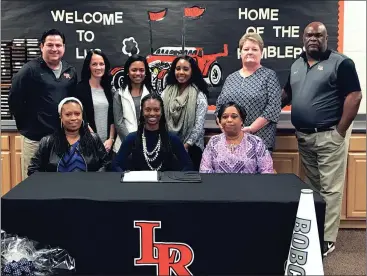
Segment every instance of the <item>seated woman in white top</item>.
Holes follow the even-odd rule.
[[[118,135],[114,146],[113,151],[117,153],[121,145],[121,141],[123,141],[129,133],[137,131],[141,103],[141,99],[153,92],[151,81],[151,73],[145,57],[137,55],[132,55],[125,63],[124,67],[123,86],[114,92],[113,101],[113,110],[115,126]]]

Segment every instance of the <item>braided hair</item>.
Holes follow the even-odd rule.
[[[142,139],[142,135],[145,128],[145,121],[144,114],[143,110],[144,104],[147,100],[156,100],[160,102],[161,115],[159,123],[159,127],[158,131],[161,139],[161,153],[163,156],[162,160],[163,162],[162,168],[173,165],[171,163],[173,155],[172,147],[169,136],[164,111],[164,106],[162,98],[156,93],[152,93],[145,96],[141,101],[141,110],[140,114],[138,127],[136,139],[134,143],[134,150],[143,150]]]

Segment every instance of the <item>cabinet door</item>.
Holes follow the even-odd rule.
[[[364,221],[366,218],[366,153],[348,153],[348,161],[347,184],[347,218],[363,219]]]
[[[12,165],[12,174],[13,178],[11,179],[13,180],[12,187],[16,186],[18,184],[22,181],[22,167],[21,163],[22,151],[21,144],[22,140],[21,136],[15,136],[15,143],[13,157],[14,155],[14,162]]]
[[[342,204],[341,214],[340,218],[343,220],[345,220],[347,217],[347,190],[348,182],[347,184],[348,175],[348,171],[345,178],[345,179],[343,195]]]
[[[1,195],[3,195],[7,193],[11,188],[11,171],[10,144],[10,136],[6,135],[2,135],[1,138],[1,187],[2,187],[1,191]]]
[[[4,151],[6,152],[1,152],[1,185],[2,189],[1,190],[2,194],[0,195],[5,195],[11,188],[11,175],[10,152],[8,151]]]
[[[272,155],[274,167],[277,173],[293,173],[299,176],[299,171],[300,163],[299,156],[298,152],[273,152],[273,157]]]

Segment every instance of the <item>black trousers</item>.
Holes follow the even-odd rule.
[[[201,148],[195,145],[189,146],[188,153],[192,161],[193,165],[193,170],[195,171],[199,171],[201,161],[203,152],[202,152]]]

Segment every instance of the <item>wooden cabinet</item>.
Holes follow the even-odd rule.
[[[366,134],[353,134],[350,139],[347,162],[347,169],[344,188],[341,215],[341,221],[340,228],[366,228],[366,159]],[[275,151],[273,154],[274,169],[279,173],[293,173],[297,175],[303,180],[305,176],[298,151],[297,141],[294,135],[288,135],[277,135],[276,142]]]
[[[11,168],[10,147],[10,137],[6,136],[7,135],[2,135],[1,138],[1,184],[2,190],[1,188],[1,193],[4,194],[11,189]]]
[[[1,187],[2,187],[1,191],[1,195],[5,194],[12,188],[18,184],[22,180],[21,167],[21,136],[16,133],[2,133],[1,140]]]
[[[366,153],[348,153],[348,173],[346,189],[346,203],[347,201],[346,210],[346,217],[349,218],[365,220],[366,218]]]
[[[347,192],[347,184],[345,180],[345,182],[343,196],[342,203],[341,216],[341,220],[346,220],[347,216],[346,198]],[[348,175],[346,175],[346,180],[348,176]],[[348,174],[348,172],[346,173]]]
[[[299,175],[300,165],[299,154],[296,152],[274,152],[273,155],[273,166],[277,173],[293,173],[297,175]]]
[[[299,176],[300,174],[300,157],[298,151],[298,145],[295,136],[287,135],[277,135],[276,140],[275,150],[273,153],[273,166],[277,173],[293,173]]]
[[[22,181],[22,164],[21,160],[22,154],[22,140],[21,136],[14,136],[14,145],[13,160],[12,165],[13,171],[12,169],[13,177],[13,187]]]
[[[353,134],[350,140],[347,163],[347,173],[346,177],[341,218],[341,227],[350,228],[366,228],[366,156],[366,134]]]
[[[10,160],[11,160],[10,156],[10,152],[2,152],[1,155],[1,166],[2,172],[1,176],[2,186],[2,195],[9,191],[11,188],[11,169]]]

